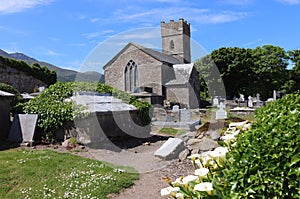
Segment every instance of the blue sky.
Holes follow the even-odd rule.
[[[160,49],[159,27],[161,21],[167,22],[171,19],[176,20],[183,18],[191,24],[191,30],[192,41],[197,46],[193,51],[193,59],[197,58],[204,52],[209,53],[213,50],[222,47],[232,47],[253,48],[267,44],[278,45],[287,50],[300,49],[300,28],[299,24],[300,12],[300,0],[5,0],[0,0],[0,7],[0,48],[9,52],[21,52],[39,60],[48,62],[61,67],[82,71],[89,70],[95,70],[102,73],[102,66],[124,46],[127,42],[132,41],[150,47]]]

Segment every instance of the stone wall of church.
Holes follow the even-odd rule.
[[[137,64],[138,72],[138,87],[150,87],[153,89],[153,93],[162,94],[162,65],[160,62],[148,55],[133,45],[131,45],[109,66],[106,67],[104,71],[105,77],[105,83],[116,88],[125,91],[125,68],[128,62],[132,60]]]
[[[172,102],[178,102],[184,105],[186,107],[180,107],[183,108],[187,108],[190,106],[188,105],[189,99],[189,92],[188,88],[184,85],[178,85],[176,86],[169,86],[167,89],[167,99]]]

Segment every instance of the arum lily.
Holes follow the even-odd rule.
[[[195,170],[194,174],[200,177],[204,177],[209,173],[209,169],[205,168],[202,168]]]
[[[161,189],[161,196],[166,196],[171,194],[172,193],[180,191],[180,188],[178,187],[173,187],[172,186],[165,188]]]

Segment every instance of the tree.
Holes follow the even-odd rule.
[[[252,69],[255,74],[255,82],[253,86],[259,88],[258,91],[261,95],[264,100],[273,95],[272,94],[273,90],[281,90],[283,86],[288,80],[288,73],[287,69],[289,57],[287,52],[282,48],[278,46],[264,45],[265,46],[255,48],[252,53],[254,61],[254,64]]]
[[[293,50],[288,52],[290,56],[290,59],[293,63],[293,67],[291,71],[290,72],[290,82],[291,80],[290,86],[288,92],[290,93],[295,91],[300,90],[300,50]]]

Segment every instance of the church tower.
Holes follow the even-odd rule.
[[[184,63],[190,63],[191,61],[190,40],[190,24],[185,21],[183,20],[185,19],[180,18],[179,21],[175,22],[171,19],[169,23],[165,23],[163,20],[161,23],[162,48],[162,52],[166,54],[172,55],[183,62]]]

